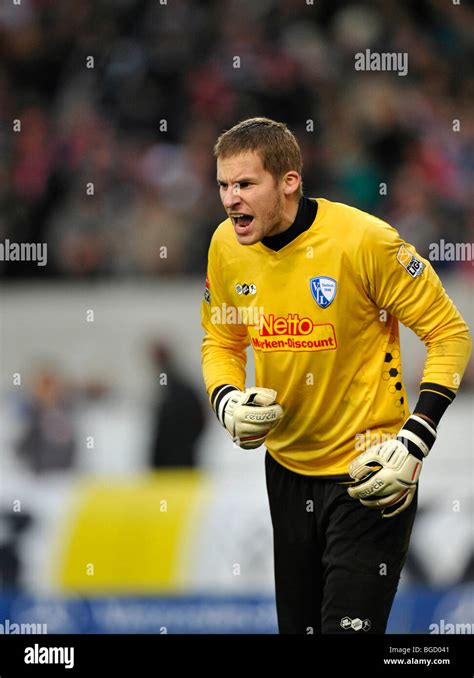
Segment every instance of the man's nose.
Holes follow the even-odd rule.
[[[233,186],[228,186],[225,192],[223,197],[223,201],[224,207],[228,209],[236,205],[240,202],[240,191],[239,186],[234,184]]]

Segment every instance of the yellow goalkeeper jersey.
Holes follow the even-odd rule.
[[[398,320],[413,330],[428,347],[422,382],[439,384],[453,392],[457,390],[470,353],[471,341],[467,326],[443,287],[431,265],[386,222],[352,207],[320,198],[313,225],[277,252],[260,243],[249,246],[238,244],[230,218],[220,223],[210,244],[205,297],[202,304],[202,322],[205,333],[202,348],[203,374],[208,394],[224,383],[244,389],[246,378],[246,349],[249,344],[255,353],[255,377],[248,384],[275,389],[285,417],[266,438],[267,451],[282,465],[296,473],[318,476],[347,475],[349,462],[368,446],[397,433],[410,413],[403,381]]]

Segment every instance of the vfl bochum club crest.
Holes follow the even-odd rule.
[[[330,305],[336,296],[337,284],[335,279],[325,276],[317,276],[310,279],[310,286],[313,297],[319,306],[324,309]]]

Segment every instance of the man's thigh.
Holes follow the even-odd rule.
[[[383,518],[379,510],[364,507],[360,502],[349,497],[345,486],[333,486],[325,506],[326,518],[325,538],[326,542],[323,557],[324,586],[322,604],[322,633],[357,632],[384,633],[391,608],[407,553],[416,511],[417,492],[409,508],[392,518]]]
[[[321,600],[322,582],[321,549],[317,539],[312,483],[311,479],[301,475],[292,473],[280,465],[267,453],[266,460],[267,487],[274,534],[274,563],[276,602],[279,632],[283,634],[304,634],[320,632],[321,622]]]

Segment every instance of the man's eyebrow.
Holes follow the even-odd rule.
[[[248,183],[253,182],[257,179],[254,177],[244,177],[239,179],[232,182],[231,181],[232,184],[241,183]],[[217,179],[217,183],[228,183],[218,178]]]

